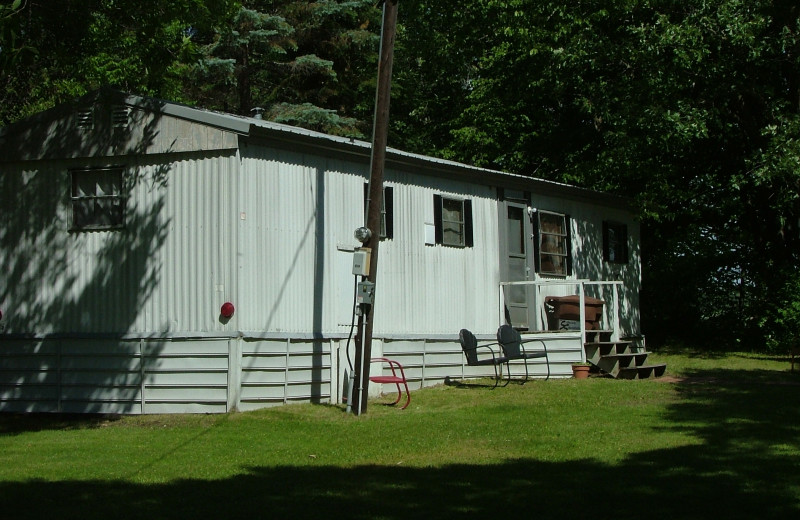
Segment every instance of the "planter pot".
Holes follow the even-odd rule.
[[[584,379],[588,378],[590,369],[590,365],[572,365],[573,377],[576,379]]]

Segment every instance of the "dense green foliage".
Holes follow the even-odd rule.
[[[448,1],[407,0],[402,7],[413,13],[405,28],[430,44],[415,39],[404,74],[420,76],[412,82],[425,88],[420,100],[402,91],[410,108],[425,116],[398,112],[407,145],[475,164],[572,183],[633,196],[645,229],[645,332],[661,334],[706,334],[722,342],[747,341],[755,349],[788,332],[777,311],[795,302],[786,285],[800,261],[800,14],[796,1],[745,0],[686,1],[648,0],[558,2],[533,0],[481,0],[464,4]],[[454,35],[458,42],[446,43],[444,34]],[[442,58],[427,49],[445,49]],[[441,106],[432,104],[441,95]]]
[[[800,8],[795,0],[584,0],[566,3],[553,0],[401,0],[394,69],[390,144],[402,149],[628,195],[639,210],[644,232],[644,332],[652,336],[706,334],[725,344],[745,343],[750,348],[776,347],[797,337],[800,248]],[[259,105],[270,119],[335,134],[362,137],[370,136],[381,12],[371,0],[176,0],[75,0],[50,4],[13,0],[0,9],[0,124],[5,124],[102,85],[242,114]]]
[[[367,101],[374,96],[374,80],[377,57],[379,14],[369,0],[310,2],[278,0],[247,1],[217,25],[207,44],[202,47],[203,56],[194,71],[198,81],[193,92],[193,99],[204,106],[247,115],[256,106],[264,108],[269,119],[329,133],[358,137],[369,135],[369,124],[372,108]]]

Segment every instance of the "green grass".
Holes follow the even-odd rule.
[[[371,401],[367,415],[355,417],[334,406],[297,405],[229,415],[86,417],[0,415],[0,518],[326,518],[437,518],[519,516],[526,518],[757,518],[791,518],[800,513],[800,372],[789,373],[787,359],[744,354],[694,355],[685,352],[659,354],[657,358],[668,363],[669,381],[618,381],[607,379],[534,381],[493,390],[473,384],[436,387],[414,392],[410,408],[400,411]]]

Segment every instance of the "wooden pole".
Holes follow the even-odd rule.
[[[371,249],[370,268],[367,280],[376,285],[378,258],[378,250],[380,241],[381,219],[383,196],[383,181],[388,131],[390,97],[394,42],[395,38],[398,6],[398,0],[384,0],[383,15],[374,120],[371,165],[369,182],[366,226],[373,233],[365,246]],[[368,387],[372,346],[372,333],[374,318],[374,305],[370,305],[359,317],[359,333],[356,338],[356,378],[354,383],[353,408],[355,414],[365,413],[367,409]],[[359,367],[364,367],[363,373]]]

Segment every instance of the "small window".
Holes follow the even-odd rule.
[[[628,264],[627,233],[627,225],[619,223],[603,221],[603,250],[604,260],[610,263],[621,264]]]
[[[383,198],[381,207],[380,228],[380,239],[393,239],[393,188],[386,186],[383,189]],[[366,215],[367,209],[369,184],[365,182],[364,187],[364,210]]]
[[[118,229],[124,226],[123,168],[103,168],[101,169],[84,169],[71,171],[71,184],[72,230],[99,230]]]
[[[434,195],[435,242],[442,245],[456,247],[473,247],[472,223],[472,207],[471,200],[465,200]]]
[[[567,215],[542,211],[537,211],[537,220],[538,250],[536,259],[538,273],[557,276],[567,276],[571,274],[571,237],[569,223],[569,219]]]

